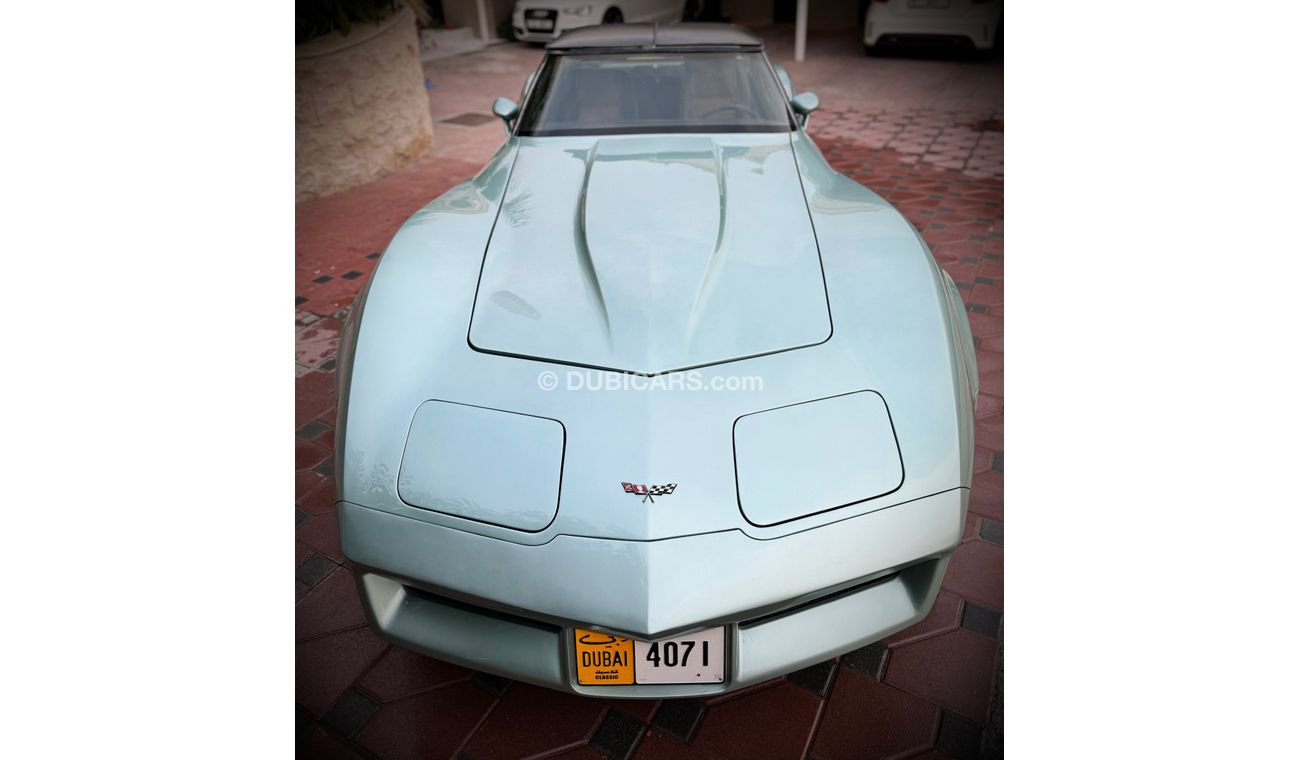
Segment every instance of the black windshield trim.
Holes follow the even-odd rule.
[[[793,133],[800,128],[788,101],[782,96],[782,103],[786,125],[770,124],[722,124],[607,127],[548,129],[523,129],[523,118],[516,119],[511,126],[511,135],[515,137],[614,136],[621,135],[737,133],[760,134]],[[761,46],[736,46],[732,51],[722,46],[667,48],[652,51],[644,48],[616,49],[612,48],[590,48],[577,51],[548,51],[541,64],[520,110],[521,116],[538,107],[534,96],[548,89],[549,81],[556,71],[558,59],[572,55],[637,54],[719,53],[738,52],[757,55],[777,93],[784,95],[784,88]]]
[[[597,136],[608,135],[697,134],[716,133],[720,134],[733,133],[788,133],[794,131],[795,126],[785,127],[778,125],[714,124],[710,125],[668,125],[660,127],[639,126],[629,127],[553,129],[517,132],[518,137]]]
[[[676,53],[690,53],[763,52],[763,45],[684,45],[682,46],[616,46],[599,48],[593,47],[569,48],[551,48],[546,52],[551,56],[571,56],[613,54],[661,53],[671,54]]]

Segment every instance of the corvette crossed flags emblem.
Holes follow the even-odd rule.
[[[621,483],[625,493],[643,496],[642,502],[644,503],[647,499],[653,504],[655,496],[663,496],[672,494],[678,484],[654,485],[649,486],[642,484],[634,484],[626,482]]]

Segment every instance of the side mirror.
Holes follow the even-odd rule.
[[[820,104],[819,99],[813,92],[805,92],[791,98],[790,103],[792,108],[801,118],[801,126],[806,127],[809,115],[818,109]]]
[[[492,108],[493,113],[504,121],[506,126],[507,132],[509,132],[511,124],[517,117],[519,113],[519,107],[515,102],[507,98],[501,97],[497,97],[493,103]]]

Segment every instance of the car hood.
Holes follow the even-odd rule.
[[[735,530],[762,541],[903,504],[970,483],[971,401],[953,323],[964,315],[916,231],[878,196],[829,168],[804,135],[794,134],[798,177],[782,142],[771,135],[681,136],[668,141],[579,138],[511,139],[479,175],[444,194],[409,219],[387,248],[340,337],[337,490],[340,500],[504,541],[541,545],[561,535],[610,539],[615,556],[623,543]],[[829,334],[828,299],[834,310],[834,336],[819,344],[684,372],[645,377],[537,361],[539,355],[651,371],[773,346],[794,346]],[[682,264],[667,273],[622,252],[664,246],[666,259],[688,251],[713,259],[721,237],[721,256],[712,273]],[[745,320],[758,320],[784,339],[757,345]],[[690,336],[692,307],[698,308],[693,342],[659,342],[657,335]],[[635,167],[639,183],[603,170]],[[791,188],[804,193],[806,209],[786,195]],[[596,307],[593,275],[609,315]],[[692,179],[712,178],[710,192]],[[476,349],[465,340],[472,322]],[[601,201],[610,205],[593,225]],[[727,314],[720,299],[744,315]],[[816,227],[815,247],[805,217]]]
[[[522,138],[485,254],[469,331],[470,344],[479,351],[559,363],[646,374],[685,369],[815,345],[830,338],[831,322],[819,251],[788,134],[741,134],[548,138]]]

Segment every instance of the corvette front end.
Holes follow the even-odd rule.
[[[975,375],[971,340],[959,296],[910,225],[876,194],[830,170],[778,97],[777,112],[754,100],[743,108],[766,123],[708,101],[701,112],[723,114],[724,128],[652,133],[570,130],[552,136],[518,127],[484,171],[419,211],[398,231],[346,325],[339,351],[339,410],[336,471],[342,538],[370,625],[394,643],[479,670],[592,696],[654,698],[721,693],[777,676],[877,641],[927,615],[961,534],[970,483]],[[754,37],[683,24],[676,44],[661,26],[626,59],[581,58],[600,79],[653,65],[655,82],[672,80],[685,60],[768,78],[773,93],[780,91]],[[641,33],[635,24],[574,34],[615,34],[623,50]],[[610,113],[606,92],[587,99],[592,113]],[[564,77],[544,69],[535,90]]]
[[[925,617],[937,593],[950,552],[960,538],[965,492],[959,489],[776,540],[760,540],[732,531],[640,542],[562,535],[535,547],[465,534],[344,502],[339,511],[349,537],[345,548],[357,568],[363,604],[371,626],[395,643],[460,665],[554,688],[610,697],[657,698],[720,693],[769,679],[874,642]],[[724,680],[719,683],[592,685],[579,684],[573,632],[580,629],[599,630],[649,642],[719,626],[724,629]]]

